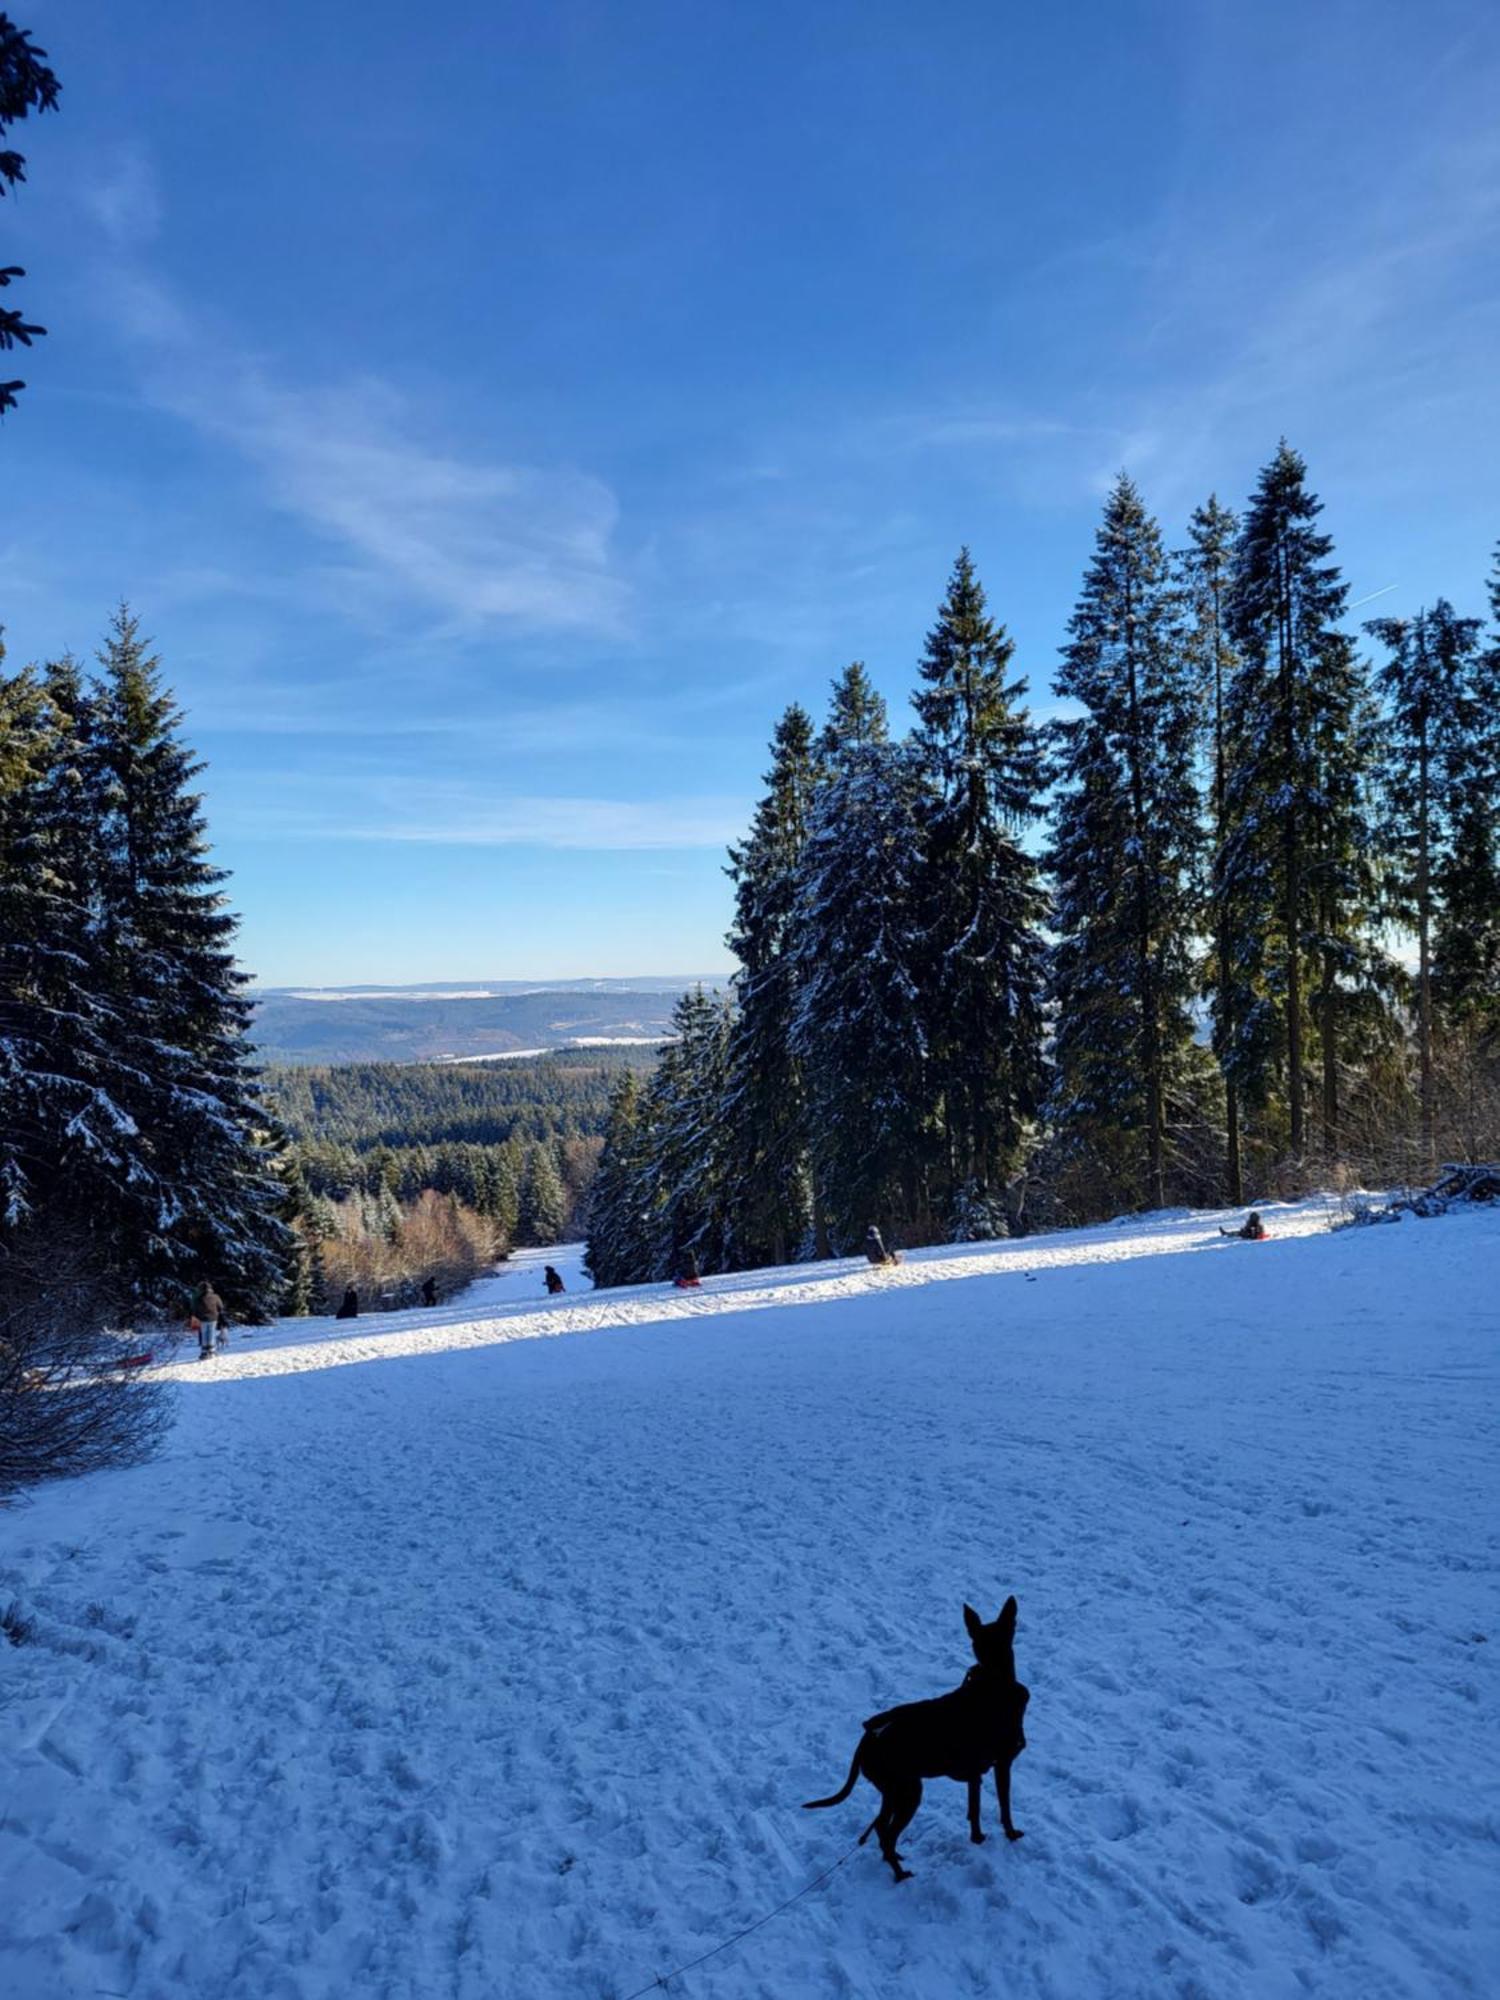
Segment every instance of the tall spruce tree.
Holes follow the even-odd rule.
[[[1200,835],[1194,773],[1195,693],[1160,534],[1131,479],[1122,474],[1108,498],[1056,681],[1057,694],[1080,705],[1082,713],[1054,724],[1058,782],[1052,862],[1056,887],[1052,989],[1056,1004],[1054,1121],[1063,1141],[1095,1151],[1119,1183],[1118,1193],[1158,1208],[1166,1203],[1170,1114],[1185,1080],[1192,1049],[1190,940],[1195,926],[1194,874]]]
[[[659,1280],[675,1275],[689,1251],[709,1270],[724,1268],[730,1236],[724,1150],[724,1121],[731,1014],[728,1002],[696,989],[682,996],[672,1014],[673,1040],[665,1044],[641,1103],[636,1181],[642,1193],[640,1252],[646,1275]]]
[[[39,673],[29,670],[0,682],[0,1233],[36,1229],[55,1244],[93,1238],[98,1219],[114,1213],[137,1172],[138,1129],[126,1102],[132,1079],[119,1007],[107,992],[93,911],[95,862],[79,776],[88,705],[71,661]]]
[[[793,946],[797,998],[790,1039],[806,1091],[809,1140],[817,1196],[835,1251],[853,1250],[872,1220],[905,1237],[931,1230],[930,1184],[936,1111],[929,1074],[923,976],[921,770],[908,747],[871,742],[848,746],[816,795],[800,872]]]
[[[567,1214],[567,1198],[551,1144],[539,1143],[531,1147],[520,1191],[517,1237],[520,1242],[535,1246],[547,1246],[559,1242]]]
[[[1045,949],[1040,930],[1046,907],[1035,863],[1018,838],[1037,815],[1043,777],[1041,748],[1020,700],[1026,683],[1008,678],[1015,647],[1002,627],[991,618],[967,548],[957,558],[936,623],[928,635],[914,705],[920,722],[913,743],[928,793],[922,897],[925,912],[926,1002],[932,1085],[941,1096],[949,1200],[954,1221],[970,1232],[999,1227],[1003,1185],[1016,1170],[1044,1096],[1043,1025]]]
[[[132,615],[122,607],[110,626],[90,707],[86,797],[97,855],[94,912],[104,993],[120,1025],[120,1052],[130,1078],[120,1095],[137,1134],[130,1176],[111,1221],[117,1256],[143,1302],[175,1310],[201,1278],[210,1277],[238,1312],[248,1317],[275,1309],[288,1247],[279,1214],[283,1194],[270,1169],[270,1133],[246,1036],[251,1009],[230,946],[237,923],[219,889],[226,875],[210,862],[200,797],[190,788],[202,769],[180,740],[180,716]]]
[[[648,1194],[643,1175],[642,1093],[636,1072],[626,1068],[613,1088],[603,1150],[591,1190],[586,1265],[595,1285],[602,1288],[644,1282],[653,1276],[647,1225]]]
[[[1463,689],[1452,715],[1442,757],[1451,827],[1450,844],[1438,867],[1439,906],[1434,925],[1433,978],[1439,1001],[1448,1020],[1486,1038],[1500,1027],[1500,551],[1497,547],[1489,588],[1491,627],[1487,643],[1469,656]]]
[[[1360,934],[1367,917],[1367,869],[1358,852],[1360,801],[1373,748],[1354,649],[1338,627],[1348,593],[1332,557],[1332,539],[1314,527],[1322,504],[1307,488],[1305,462],[1283,441],[1262,474],[1242,521],[1230,602],[1230,630],[1241,661],[1229,697],[1225,840],[1217,862],[1215,893],[1227,912],[1232,934],[1233,1025],[1222,1059],[1242,1101],[1265,1105],[1279,1078],[1284,1082],[1290,1149],[1299,1158],[1306,1152],[1310,976],[1319,971],[1319,1023],[1323,1044],[1325,1140],[1336,1144],[1336,1085],[1342,984],[1369,962]]]
[[[812,723],[805,710],[793,704],[778,722],[772,744],[772,766],[746,842],[730,850],[729,874],[735,885],[735,916],[726,942],[741,964],[728,1052],[728,1087],[723,1111],[727,1207],[730,1219],[727,1253],[732,1266],[785,1263],[804,1245],[812,1220],[805,1109],[800,1069],[789,1043],[796,992],[790,937],[798,868],[805,842],[815,776]]]
[[[1383,618],[1367,622],[1366,629],[1386,647],[1388,657],[1377,678],[1386,706],[1382,767],[1384,809],[1381,830],[1386,861],[1385,882],[1391,916],[1416,936],[1418,947],[1416,991],[1422,1164],[1427,1172],[1435,1166],[1436,1089],[1434,1067],[1432,944],[1442,909],[1444,883],[1450,882],[1465,793],[1463,778],[1473,748],[1469,728],[1473,674],[1479,649],[1480,619],[1459,617],[1445,599],[1407,619]]]
[[[1228,601],[1233,574],[1238,525],[1235,514],[1212,496],[1191,515],[1188,546],[1176,559],[1185,613],[1185,652],[1203,710],[1206,747],[1210,885],[1207,897],[1210,945],[1203,970],[1213,1023],[1213,1047],[1223,1069],[1234,1038],[1233,907],[1221,891],[1213,863],[1226,841],[1228,756],[1227,695],[1238,666],[1229,630]],[[1238,1091],[1225,1068],[1225,1182],[1228,1201],[1237,1206],[1245,1199]]]

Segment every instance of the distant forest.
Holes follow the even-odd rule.
[[[654,1050],[607,1048],[560,1052],[533,1060],[475,1065],[362,1064],[271,1069],[264,1075],[267,1102],[290,1139],[286,1170],[295,1187],[295,1229],[305,1270],[302,1304],[313,1311],[330,1304],[352,1283],[366,1304],[404,1305],[428,1275],[453,1290],[516,1245],[549,1245],[583,1233],[613,1088],[624,1069],[650,1070]]]

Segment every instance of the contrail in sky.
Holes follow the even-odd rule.
[[[1347,607],[1350,611],[1357,609],[1381,596],[1389,593],[1397,588],[1397,584],[1391,584],[1363,597]]]

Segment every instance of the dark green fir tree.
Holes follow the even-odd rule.
[[[907,1241],[932,1232],[931,1180],[937,1118],[930,1077],[923,991],[922,826],[923,783],[920,768],[908,747],[873,742],[843,750],[837,768],[817,790],[800,871],[793,943],[797,1000],[791,1033],[791,1049],[802,1070],[815,1190],[834,1251],[856,1249],[871,1221]]]
[[[97,859],[93,898],[105,999],[120,1023],[122,1057],[130,1075],[121,1106],[135,1127],[132,1174],[101,1226],[113,1235],[116,1255],[141,1300],[169,1311],[180,1308],[203,1279],[211,1279],[237,1316],[251,1319],[275,1310],[289,1248],[280,1214],[284,1194],[273,1173],[271,1137],[247,1038],[250,1007],[231,947],[238,920],[224,907],[223,872],[210,860],[200,797],[192,787],[202,769],[180,739],[180,716],[133,616],[123,607],[110,625],[89,714],[86,799]]]
[[[790,934],[799,863],[805,843],[815,777],[811,720],[801,706],[792,705],[776,726],[766,787],[745,843],[730,850],[728,873],[735,884],[735,916],[727,942],[742,967],[735,986],[736,1008],[729,1039],[727,1091],[723,1114],[729,1261],[736,1266],[786,1263],[803,1248],[812,1223],[805,1108],[800,1069],[789,1043],[796,993]]]
[[[1215,896],[1231,922],[1232,1032],[1221,1058],[1242,1102],[1264,1107],[1280,1089],[1286,1108],[1286,1143],[1299,1159],[1308,1147],[1307,1095],[1314,1003],[1322,1056],[1324,1144],[1332,1152],[1338,1145],[1337,1085],[1342,1027],[1369,1011],[1372,900],[1368,849],[1363,829],[1374,744],[1367,696],[1353,647],[1338,625],[1347,595],[1328,536],[1316,526],[1322,503],[1308,490],[1305,463],[1284,441],[1263,472],[1242,520],[1230,605],[1230,631],[1241,662],[1229,694],[1224,842],[1217,858]],[[1346,1006],[1351,986],[1362,1004]]]
[[[1081,711],[1054,724],[1058,786],[1052,859],[1055,895],[1052,989],[1056,1008],[1053,1120],[1061,1150],[1092,1155],[1104,1172],[1103,1199],[1164,1206],[1177,1126],[1194,1094],[1191,942],[1198,919],[1194,887],[1201,828],[1194,772],[1196,707],[1192,672],[1160,534],[1131,479],[1122,474],[1108,498],[1056,681],[1056,691]]]
[[[926,793],[923,884],[925,992],[931,1082],[941,1097],[949,1226],[962,1235],[993,1234],[1004,1228],[1003,1188],[1020,1165],[1045,1093],[1043,1009],[1046,953],[1040,930],[1046,907],[1036,865],[1020,838],[1037,816],[1044,772],[1040,744],[1021,702],[1026,684],[1009,676],[1015,647],[990,614],[967,548],[960,552],[920,665],[921,684],[913,699],[919,720],[914,745]]]
[[[1385,646],[1387,658],[1376,679],[1386,707],[1382,744],[1384,882],[1389,915],[1417,939],[1418,961],[1415,986],[1422,1169],[1429,1174],[1435,1166],[1436,1086],[1434,1055],[1433,937],[1440,924],[1448,936],[1445,889],[1459,879],[1456,865],[1472,787],[1467,783],[1476,751],[1483,757],[1483,746],[1472,735],[1481,620],[1459,617],[1445,599],[1407,619],[1385,618],[1370,621],[1365,628]],[[1491,787],[1483,786],[1488,813]]]
[[[1184,619],[1184,644],[1190,673],[1196,684],[1202,719],[1208,840],[1203,859],[1209,874],[1206,897],[1209,946],[1202,970],[1213,1023],[1213,1048],[1224,1072],[1225,1126],[1225,1190],[1229,1203],[1238,1205],[1245,1199],[1239,1097],[1225,1066],[1234,1038],[1233,911],[1222,894],[1214,863],[1227,838],[1228,696],[1238,665],[1229,630],[1228,605],[1234,566],[1238,526],[1236,516],[1213,496],[1191,516],[1188,547],[1176,558]]]

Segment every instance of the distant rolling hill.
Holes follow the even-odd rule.
[[[653,1045],[669,1032],[670,1014],[681,993],[700,983],[709,991],[724,983],[721,977],[703,978],[557,982],[546,987],[501,981],[399,988],[262,989],[255,993],[252,1035],[262,1061],[280,1064],[431,1061],[456,1058],[498,1058],[592,1042]]]

